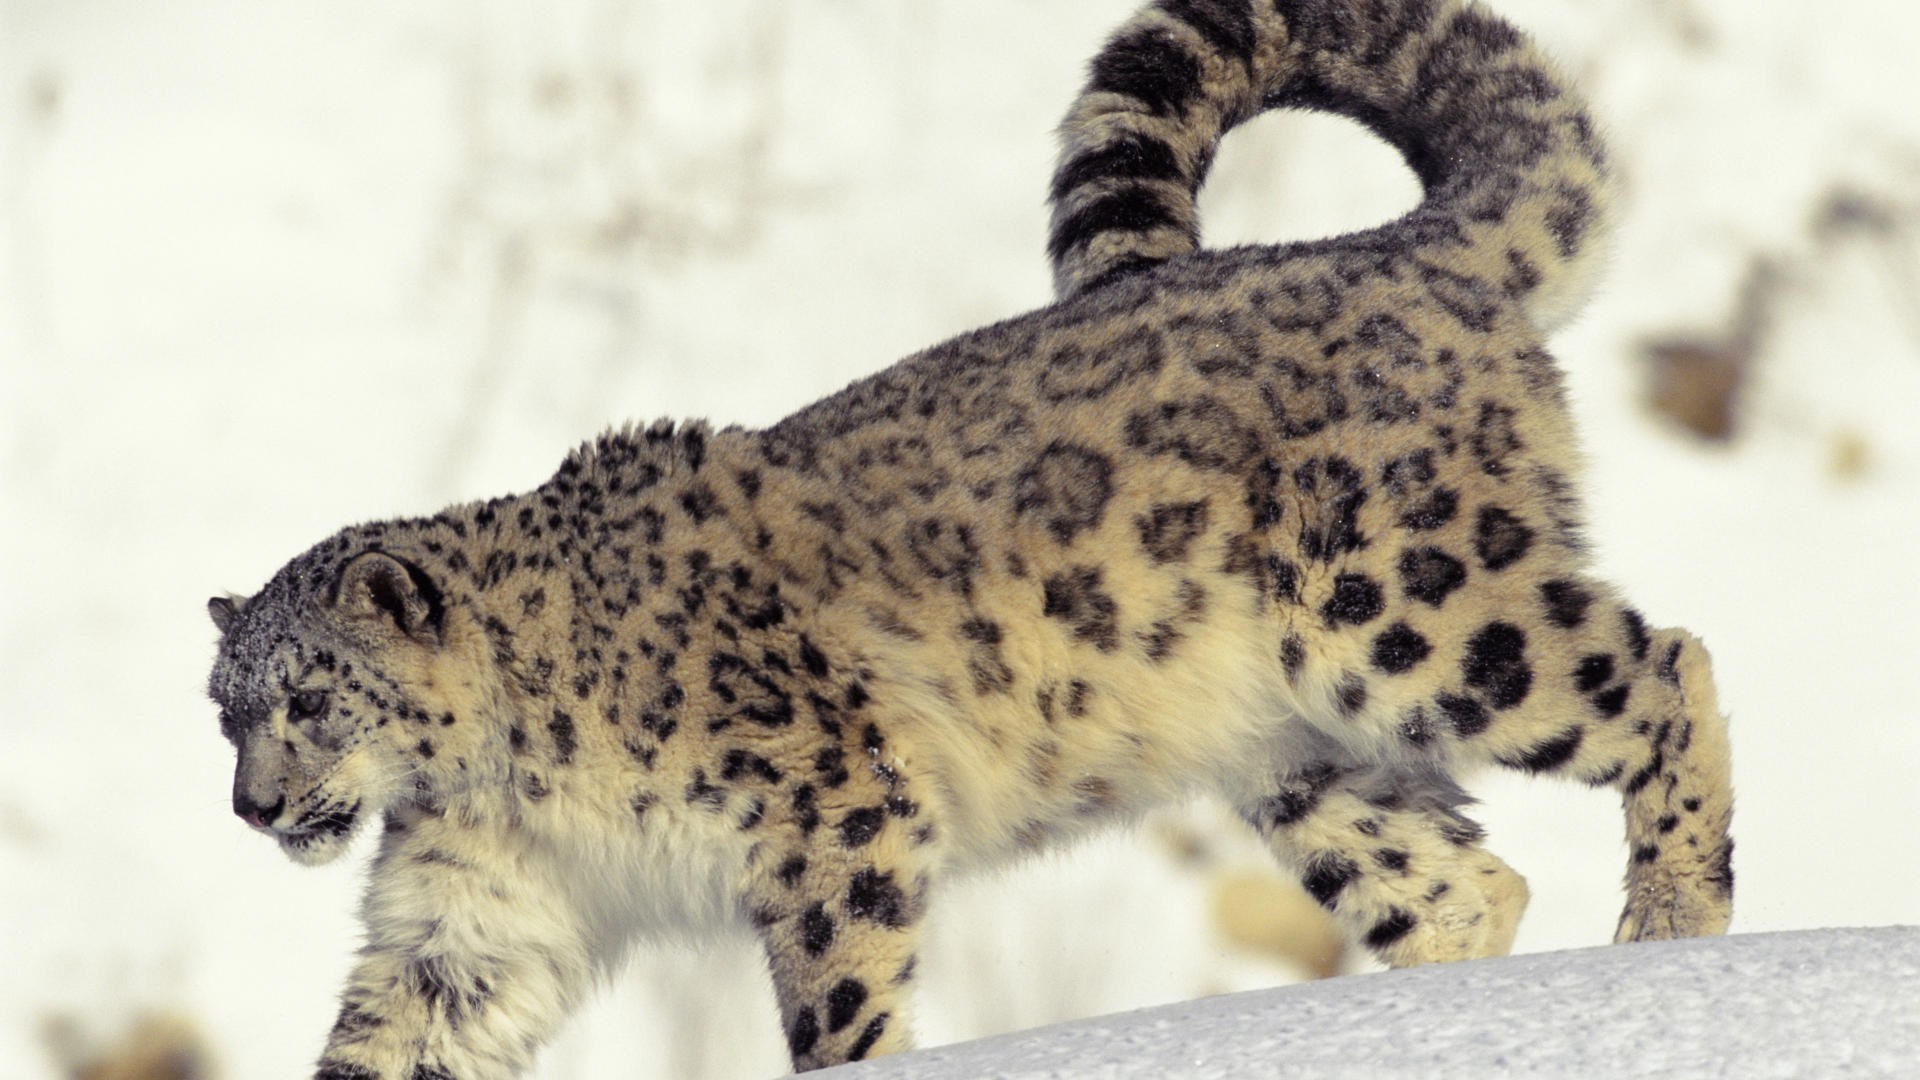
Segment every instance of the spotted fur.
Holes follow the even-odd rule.
[[[804,1069],[904,1048],[923,917],[942,876],[1052,845],[1196,792],[1225,796],[1352,935],[1393,965],[1495,955],[1509,946],[1528,892],[1465,815],[1455,772],[1482,762],[1613,787],[1623,794],[1631,859],[1621,941],[1720,932],[1731,914],[1728,747],[1703,648],[1682,630],[1655,628],[1588,571],[1577,528],[1572,429],[1539,328],[1564,307],[1605,223],[1607,167],[1589,121],[1551,66],[1506,23],[1451,0],[1160,0],[1120,30],[1101,53],[1067,125],[1052,242],[1062,302],[923,351],[763,431],[666,423],[613,431],[582,447],[533,492],[343,530],[288,564],[254,596],[210,603],[223,637],[209,688],[238,752],[233,808],[302,862],[331,859],[367,820],[383,829],[364,908],[368,934],[318,1071],[328,1077],[512,1076],[638,933],[744,920],[764,938],[794,1066]],[[1196,252],[1191,200],[1220,133],[1266,106],[1332,108],[1363,120],[1404,151],[1430,193],[1415,212],[1383,229],[1311,244]]]

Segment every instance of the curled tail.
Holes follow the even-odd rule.
[[[1328,243],[1404,250],[1444,269],[1491,283],[1522,304],[1530,320],[1543,331],[1570,318],[1583,303],[1604,250],[1610,184],[1607,158],[1585,109],[1547,58],[1513,26],[1461,0],[1157,0],[1119,29],[1090,64],[1090,80],[1061,126],[1062,154],[1053,181],[1049,249],[1058,294],[1064,299],[1199,247],[1195,198],[1220,139],[1232,127],[1271,107],[1331,111],[1359,121],[1400,150],[1424,188],[1423,203],[1398,221]]]

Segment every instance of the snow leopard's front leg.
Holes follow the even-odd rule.
[[[889,773],[890,784],[881,785],[862,775],[817,797],[811,783],[793,801],[798,811],[769,830],[768,854],[747,889],[747,912],[765,945],[793,1067],[805,1071],[911,1049],[910,999],[927,899],[939,844],[933,811],[907,795],[908,783]]]
[[[588,986],[592,969],[588,946],[574,906],[540,874],[530,873],[508,837],[466,829],[442,818],[412,813],[391,816],[364,902],[367,942],[348,981],[341,1009],[316,1073],[316,1080],[476,1080],[517,1075],[560,1024]]]

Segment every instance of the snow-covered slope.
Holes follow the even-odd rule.
[[[1920,927],[1793,932],[1579,950],[1345,977],[1307,985],[1256,991],[1084,1020],[822,1071],[819,1077],[849,1080],[1093,1080],[1235,1080],[1246,1077],[1485,1077],[1489,1076],[1862,1077],[1910,1077],[1920,1062]]]

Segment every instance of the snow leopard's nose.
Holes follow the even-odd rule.
[[[272,821],[276,819],[285,808],[286,800],[283,793],[272,805],[264,805],[254,801],[250,794],[241,787],[236,785],[233,795],[233,807],[236,814],[246,823],[257,828],[264,828]]]

